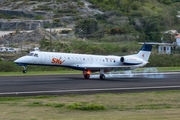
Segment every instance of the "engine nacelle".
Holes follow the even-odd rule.
[[[120,58],[120,62],[126,65],[136,65],[144,63],[143,62],[143,60],[139,58],[135,57],[125,56]]]

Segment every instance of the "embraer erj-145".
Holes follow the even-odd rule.
[[[109,56],[101,55],[97,55],[81,54],[67,53],[51,52],[35,51],[31,52],[27,55],[20,58],[14,61],[17,65],[25,67],[24,68],[22,73],[26,73],[26,66],[29,65],[40,65],[53,66],[66,67],[74,69],[83,71],[84,78],[89,79],[90,77],[91,72],[95,72],[99,71],[100,73],[99,79],[105,79],[105,72],[121,70],[130,70],[138,68],[143,66],[147,64],[151,53],[152,47],[153,44],[149,43],[144,43],[140,50],[137,54],[123,56],[119,56],[107,55]]]

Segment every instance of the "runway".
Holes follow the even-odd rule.
[[[99,80],[98,75],[92,75],[90,79],[85,79],[84,80],[83,75],[76,74],[60,75],[52,75],[22,76],[0,76],[0,96],[25,96],[46,95],[56,95],[77,94],[85,94],[106,93],[114,93],[135,92],[153,91],[162,90],[176,90],[180,89],[180,72],[170,72],[172,73],[166,72],[168,73],[155,73],[143,74],[137,73],[139,74],[119,75],[115,75],[109,74],[107,75],[107,79],[103,80]]]

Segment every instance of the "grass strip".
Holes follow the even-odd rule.
[[[26,73],[25,74],[21,72],[0,72],[0,76],[21,76],[36,75],[51,75],[66,74],[82,74],[82,71],[74,70],[62,70],[58,71],[29,71]],[[142,67],[144,68],[139,68],[132,71],[133,72],[180,72],[180,67],[156,67],[158,68],[154,67],[146,67],[148,68],[144,67],[146,68]]]
[[[21,76],[36,75],[51,75],[66,74],[76,74],[83,73],[81,71],[71,70],[69,71],[28,71],[27,73],[17,72],[0,72],[0,76]]]
[[[105,94],[83,95],[76,95],[54,96],[46,96],[24,97],[0,97],[0,107],[4,109],[0,109],[0,119],[26,120],[49,120],[47,119],[56,120],[62,119],[71,120],[82,120],[86,119],[101,120],[107,119],[108,120],[112,119],[115,120],[129,120],[131,119],[136,120],[143,119],[152,120],[156,119],[160,120],[179,119],[180,117],[180,93],[179,89],[174,91],[166,91],[152,92],[136,93],[114,94]]]

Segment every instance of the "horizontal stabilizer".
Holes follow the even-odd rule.
[[[139,44],[143,44],[152,45],[169,45],[169,43],[164,43],[152,42],[139,42]]]

